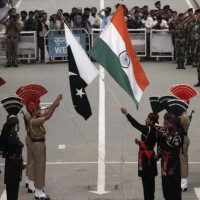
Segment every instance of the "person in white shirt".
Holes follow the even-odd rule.
[[[100,18],[96,15],[97,11],[96,7],[92,7],[91,10],[91,16],[93,20],[91,23],[93,28],[100,28]]]
[[[98,15],[102,20],[100,27],[102,29],[104,29],[109,22],[110,22],[111,18],[111,8],[109,7],[104,8],[106,9],[102,9],[99,13],[98,11]],[[103,13],[104,11],[104,15]]]
[[[153,24],[153,20],[151,16],[150,16],[148,12],[143,12],[143,16],[142,21],[143,27],[147,29],[147,32],[150,32],[151,27],[152,29]]]
[[[146,27],[146,31],[147,35],[146,34],[147,42],[146,40],[147,48],[147,58],[151,57],[150,56],[150,32],[153,25],[153,19],[149,14],[148,12],[143,12],[142,25],[145,29]]]
[[[46,22],[48,23],[46,23],[50,31],[51,30],[60,30],[60,26],[61,26],[60,22],[57,18],[57,15],[56,14],[52,14],[49,19],[50,20]]]
[[[168,29],[169,27],[166,20],[162,19],[162,16],[161,15],[157,16],[157,18],[154,22],[153,20],[153,24],[152,28],[157,29]]]

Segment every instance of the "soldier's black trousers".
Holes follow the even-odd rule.
[[[181,180],[180,176],[174,175],[170,176],[162,176],[162,181],[163,195],[165,199],[166,200],[180,200],[182,199],[181,188]]]
[[[19,182],[14,182],[16,183],[10,183],[6,184],[6,188],[7,200],[18,200],[19,185]]]
[[[144,200],[154,200],[155,196],[154,198],[155,188],[155,177],[142,177],[143,190],[144,194]]]

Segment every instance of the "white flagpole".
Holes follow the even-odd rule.
[[[97,187],[97,191],[92,191],[93,193],[102,194],[108,193],[110,191],[105,191],[105,88],[104,77],[105,73],[104,68],[99,65],[100,74],[99,81],[99,129],[98,154],[98,174]],[[100,0],[100,9],[101,11],[104,7],[104,0]]]

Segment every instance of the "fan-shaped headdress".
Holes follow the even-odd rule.
[[[192,87],[186,84],[177,84],[175,85],[170,88],[169,89],[173,95],[177,96],[179,98],[189,104],[189,100],[198,94],[198,92]]]
[[[14,96],[9,96],[11,97],[7,97],[1,100],[1,102],[3,106],[9,115],[17,115],[22,108],[23,106],[22,102],[21,104],[22,99],[20,97]]]
[[[20,87],[16,92],[17,95],[22,98],[22,103],[26,106],[28,110],[33,110],[37,108],[40,102],[40,97],[47,93],[47,91],[43,86],[36,84],[31,84],[29,85]]]

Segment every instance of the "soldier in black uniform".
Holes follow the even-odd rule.
[[[163,125],[159,125],[159,124],[155,126],[157,131],[156,133],[157,137],[157,152],[159,155],[159,153],[162,149],[162,147],[166,142],[168,130],[168,125],[170,121],[171,117],[172,117],[174,116],[170,113],[166,112],[164,115],[164,118]]]
[[[21,103],[21,98],[14,96],[10,96],[12,97],[7,97],[0,101],[8,113],[8,116],[7,121],[4,126],[3,135],[4,133],[3,144],[3,154],[5,158],[4,182],[6,185],[7,200],[18,200],[19,184],[22,179],[22,171],[24,168],[22,154],[23,143],[20,140],[17,133],[19,130],[19,121],[17,117],[18,116],[16,116],[23,106]]]
[[[139,145],[138,164],[138,176],[142,178],[142,181],[144,193],[144,200],[154,200],[155,186],[155,175],[156,177],[158,173],[157,170],[157,164],[155,158],[155,154],[154,149],[156,142],[156,130],[154,126],[156,122],[157,124],[158,122],[158,118],[159,118],[157,114],[150,113],[147,117],[146,121],[146,125],[143,125],[139,123],[128,113],[126,109],[122,107],[121,111],[127,118],[132,125],[134,127],[141,132],[141,142],[137,139],[135,139],[135,143]]]
[[[173,99],[166,102],[167,105],[165,109],[174,116],[170,117],[168,123],[165,133],[166,137],[166,141],[164,142],[160,148],[160,153],[156,156],[161,157],[161,165],[162,181],[163,195],[165,199],[166,200],[180,200],[182,199],[181,190],[181,173],[180,156],[180,152],[183,145],[184,135],[184,131],[182,126],[181,125],[181,121],[179,117],[181,113],[185,112],[188,108],[188,104],[183,101],[179,99]]]
[[[4,182],[6,185],[7,200],[18,200],[19,184],[22,179],[22,173],[23,165],[22,152],[23,144],[20,140],[17,134],[17,133],[19,129],[19,122],[18,118],[14,115],[11,115],[8,120],[7,134],[6,136],[5,145],[6,147],[5,152],[6,154],[5,167]]]
[[[3,153],[3,136],[1,131],[0,140],[0,155],[4,154]],[[0,86],[1,86],[6,83],[4,79],[1,77],[0,78]],[[1,169],[0,172],[1,174]]]
[[[168,132],[165,134],[168,135],[168,136],[165,143],[162,147],[161,154],[161,167],[162,179],[163,193],[165,200],[180,200],[182,199],[181,190],[181,176],[180,161],[179,157],[180,153],[180,150],[182,146],[182,142],[181,135],[182,135],[180,127],[180,119],[177,117],[172,117],[170,120],[168,127]]]

